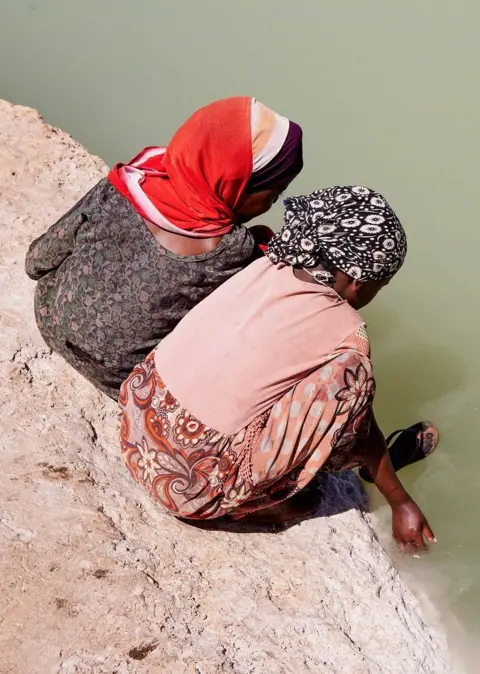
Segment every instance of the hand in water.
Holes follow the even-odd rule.
[[[433,543],[437,542],[434,534],[421,510],[411,498],[405,501],[392,506],[392,524],[393,536],[401,546],[409,552],[415,552],[421,550],[428,550],[428,545],[424,542]]]

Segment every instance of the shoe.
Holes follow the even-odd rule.
[[[411,465],[428,457],[437,448],[439,441],[439,432],[435,425],[430,422],[426,421],[424,422],[419,422],[406,429],[393,432],[386,441],[392,465],[396,472],[407,466]],[[369,484],[374,482],[367,468],[364,465],[359,472],[360,477]],[[394,436],[398,436],[393,442]]]

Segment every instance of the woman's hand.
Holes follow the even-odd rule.
[[[392,504],[392,525],[393,535],[397,542],[405,549],[410,552],[429,549],[424,540],[430,543],[437,542],[434,534],[421,510],[413,500],[410,498],[402,502]]]
[[[431,543],[436,542],[435,536],[422,512],[403,487],[392,466],[384,438],[373,415],[368,440],[368,451],[366,464],[379,490],[385,497],[392,509],[392,524],[393,536],[404,549],[410,552],[428,549],[425,540]]]

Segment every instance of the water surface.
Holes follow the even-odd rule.
[[[478,215],[480,88],[478,84],[480,5],[472,0],[455,3],[445,0],[407,0],[401,3],[367,0],[361,3],[272,0],[232,2],[217,0],[178,0],[174,2],[110,0],[0,0],[0,96],[39,109],[50,123],[60,126],[109,163],[127,160],[145,145],[166,143],[177,126],[197,107],[213,99],[236,94],[250,94],[303,125],[306,139],[305,171],[292,187],[296,193],[336,183],[361,183],[383,192],[402,218],[409,235],[410,254],[403,271],[367,313],[378,382],[377,415],[387,431],[427,417],[439,423],[442,435],[441,448],[427,464],[404,471],[405,484],[427,513],[440,543],[429,556],[408,563],[441,607],[451,610],[469,633],[480,637],[480,540],[475,498],[479,496],[480,376],[478,279],[476,271],[480,246]],[[278,227],[282,220],[279,208],[263,220]]]

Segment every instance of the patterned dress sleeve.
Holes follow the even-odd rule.
[[[297,385],[274,405],[257,449],[252,452],[251,463],[253,490],[253,498],[241,506],[239,510],[244,514],[279,503],[304,488],[320,469],[338,470],[349,468],[359,463],[368,434],[375,388],[371,362],[369,356],[369,341],[363,325],[357,332],[347,339],[325,364]]]
[[[65,214],[42,235],[31,243],[25,261],[25,269],[28,276],[32,279],[37,281],[47,274],[58,269],[74,250],[78,231],[83,223],[88,220],[85,211],[90,199],[102,181],[85,195]]]

